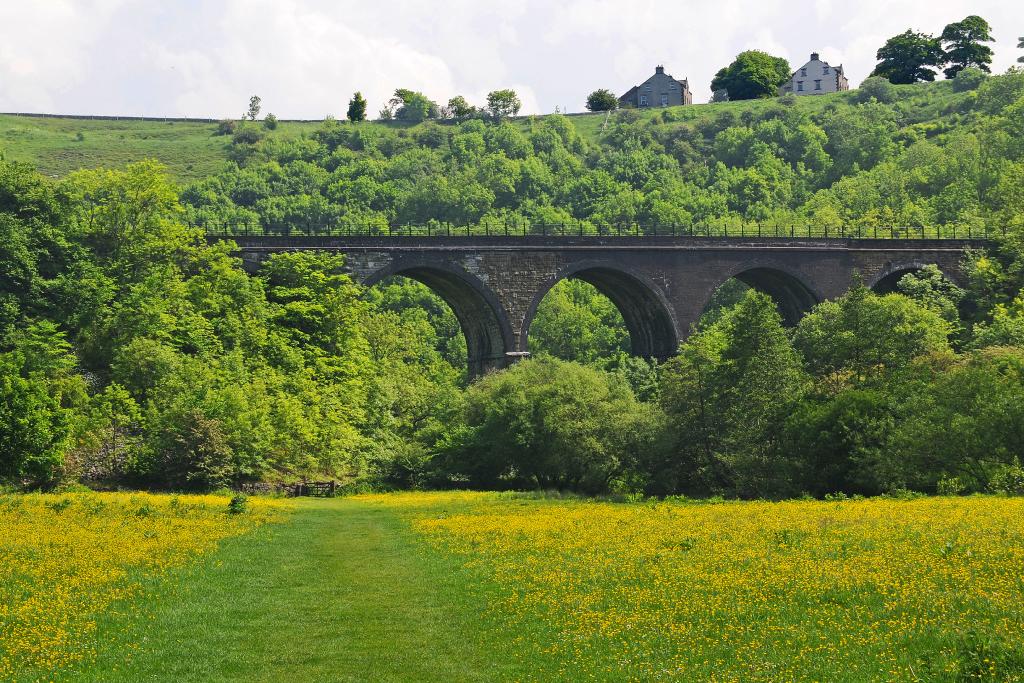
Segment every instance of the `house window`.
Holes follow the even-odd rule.
[[[821,80],[815,80],[815,90],[821,90]]]
[[[663,94],[662,96],[661,94],[661,106],[668,106],[668,101],[669,99],[667,94]]]
[[[827,65],[826,64],[823,68],[823,74],[829,74],[830,70],[830,67]]]
[[[804,89],[803,85],[803,81],[798,81],[797,84],[797,90],[799,91],[803,91]]]
[[[639,98],[639,106],[644,107],[642,106],[647,106],[648,102],[648,99],[646,95],[640,95]]]
[[[805,68],[801,68],[801,76],[807,77],[807,69]]]

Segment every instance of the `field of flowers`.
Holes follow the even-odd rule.
[[[406,494],[379,498],[381,505],[398,509],[435,550],[457,554],[468,570],[496,588],[491,613],[500,626],[538,635],[523,637],[514,656],[554,662],[550,677],[580,680],[818,680],[839,681],[1024,680],[1024,500],[992,497],[847,500],[837,501],[618,504],[580,501],[534,500],[496,494]]]
[[[174,496],[139,494],[87,493],[59,495],[0,495],[0,680],[9,680],[30,670],[44,675],[93,657],[96,651],[95,632],[97,615],[138,595],[144,582],[215,548],[222,539],[244,533],[282,514],[282,502],[252,500],[243,514],[228,514],[228,498],[216,496]]]

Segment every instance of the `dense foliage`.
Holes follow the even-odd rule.
[[[533,487],[777,497],[801,494],[874,493],[906,488],[930,491],[1016,490],[1024,432],[1024,72],[988,77],[965,68],[952,83],[897,87],[880,80],[815,107],[768,103],[680,121],[625,112],[591,140],[564,116],[503,122],[516,103],[497,90],[487,118],[399,127],[328,122],[313,136],[294,139],[235,134],[231,167],[178,193],[155,164],[143,162],[121,171],[83,171],[53,182],[24,165],[0,163],[0,479],[32,487],[74,480],[192,490],[308,476],[333,476],[351,485]],[[839,300],[822,303],[789,330],[767,295],[728,282],[678,356],[660,366],[627,356],[628,338],[617,310],[589,284],[571,281],[554,287],[538,310],[530,341],[537,358],[466,387],[464,341],[452,312],[422,285],[397,279],[365,291],[346,275],[341,256],[280,253],[247,274],[227,243],[208,245],[198,224],[320,225],[348,221],[379,227],[430,220],[603,224],[751,220],[850,226],[964,224],[1007,231],[998,248],[968,257],[968,280],[955,287],[931,267],[902,279],[896,292],[880,295],[858,286]],[[401,106],[420,107],[417,93],[401,92]]]
[[[739,54],[732,63],[717,72],[711,84],[712,91],[726,90],[729,100],[740,100],[775,97],[779,87],[791,77],[792,71],[787,60],[758,50],[749,50]]]
[[[583,135],[568,117],[558,116],[495,122],[494,117],[478,118],[466,102],[454,102],[450,120],[408,126],[327,122],[310,137],[239,138],[230,148],[236,163],[222,173],[184,188],[182,196],[190,222],[231,228],[316,229],[348,225],[384,231],[392,224],[520,225],[571,224],[586,232],[612,224],[691,226],[740,222],[869,230],[876,226],[951,226],[999,229],[1020,220],[1022,197],[1021,122],[1024,118],[1024,71],[990,77],[969,68],[952,81],[909,87],[869,81],[863,90],[822,97],[812,104],[804,98],[752,104],[738,113],[736,103],[671,109],[649,117],[627,109],[613,116],[605,128]]]

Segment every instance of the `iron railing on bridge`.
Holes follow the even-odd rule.
[[[798,225],[774,223],[656,224],[623,224],[597,225],[587,222],[555,223],[484,223],[460,226],[442,221],[418,225],[372,225],[343,223],[316,225],[297,223],[270,225],[217,225],[197,223],[212,238],[259,237],[476,237],[498,238],[503,237],[681,237],[727,238],[853,239],[973,239],[986,240],[1007,235],[1006,227],[949,224],[934,226],[857,226]]]

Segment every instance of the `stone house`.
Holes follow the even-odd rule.
[[[692,96],[688,83],[688,79],[678,80],[665,73],[664,67],[659,65],[652,76],[642,83],[633,87],[619,98],[619,106],[642,108],[660,106],[660,107],[692,104]]]
[[[779,96],[791,93],[798,95],[816,95],[849,90],[849,85],[842,65],[832,67],[826,62],[820,60],[819,54],[815,52],[810,54],[810,60],[791,75],[790,79],[779,88]]]

